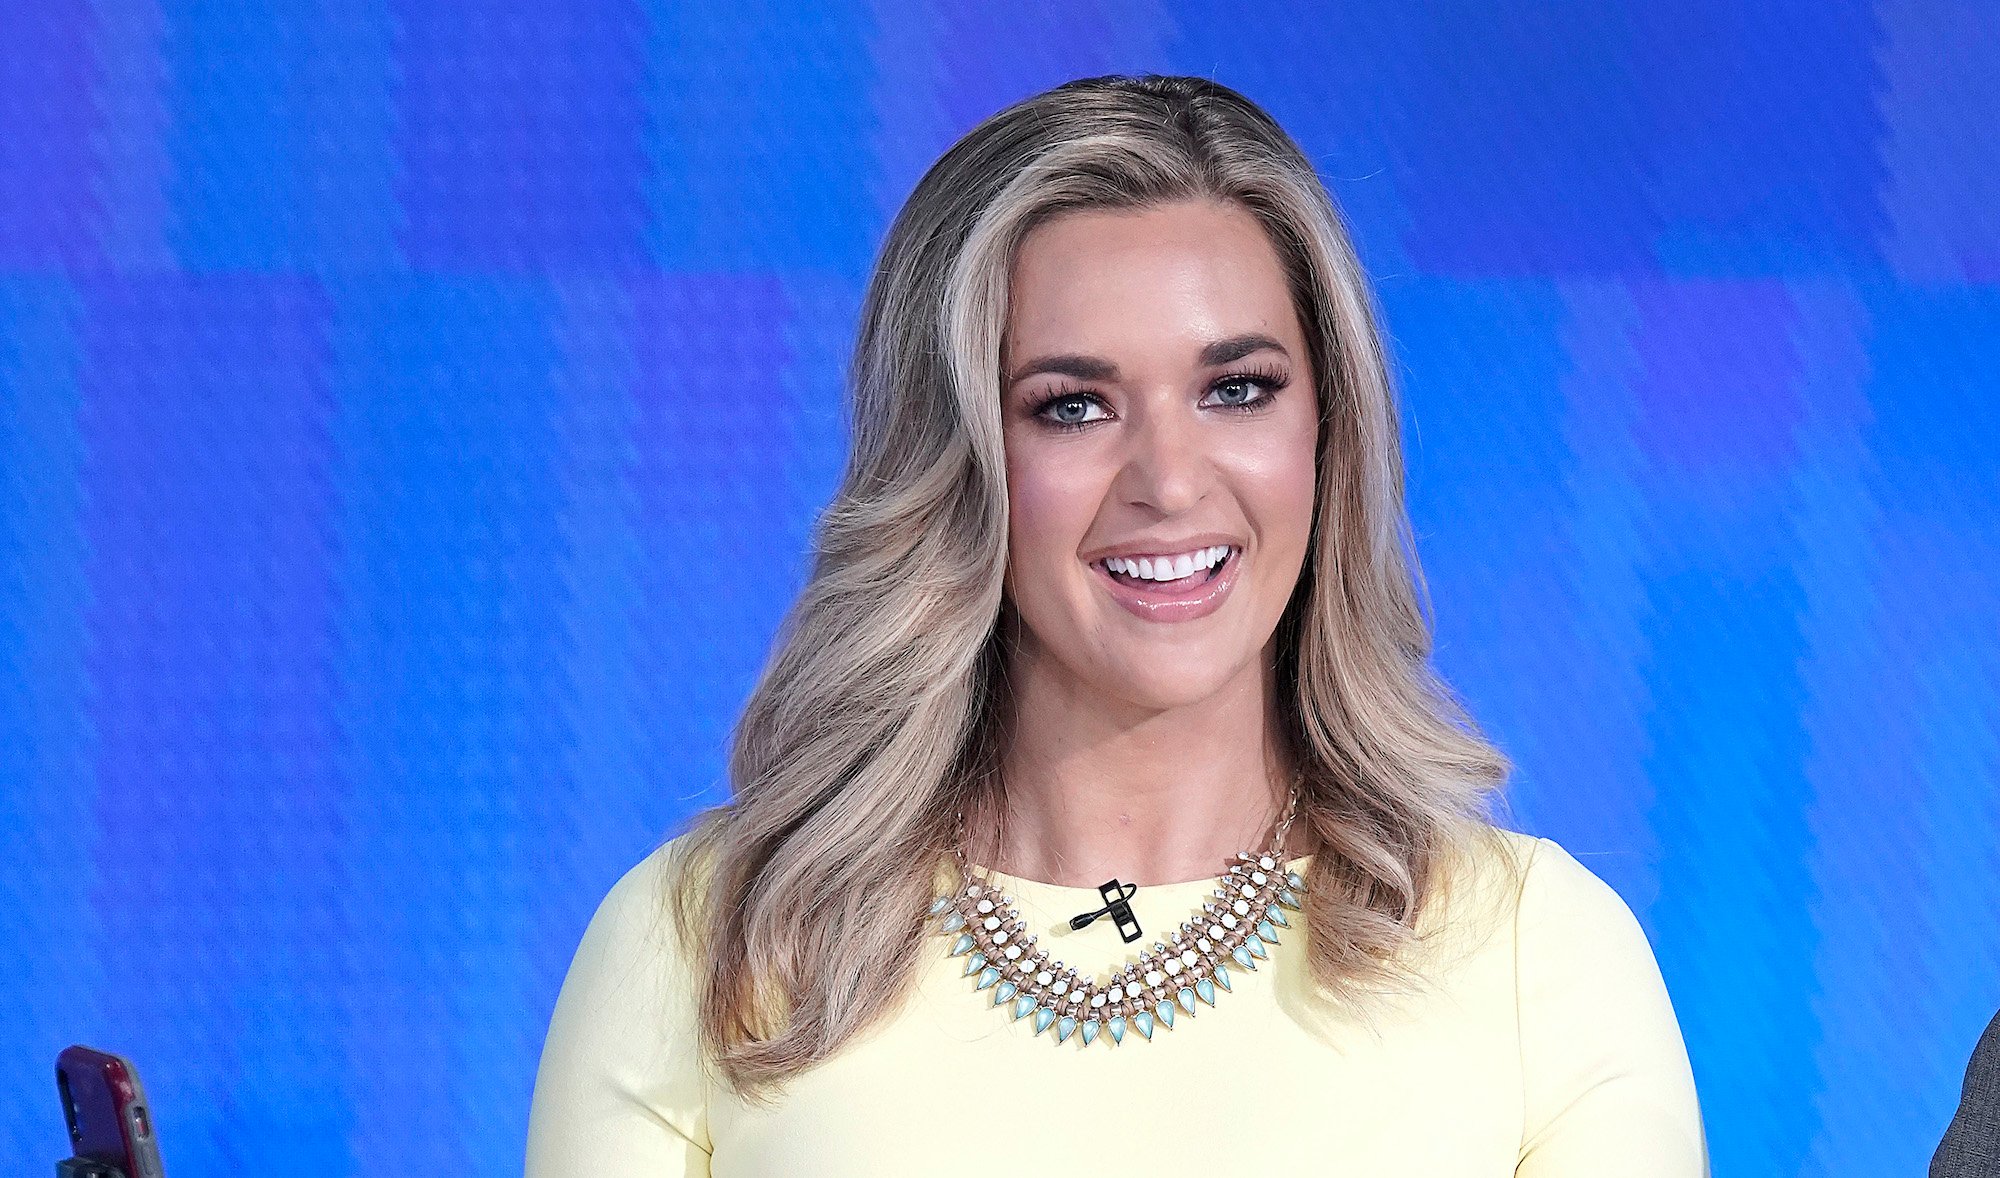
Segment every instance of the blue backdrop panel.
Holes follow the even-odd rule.
[[[174,1172],[366,1175],[518,1173],[535,1063],[562,972],[602,892],[684,814],[724,798],[727,735],[804,573],[808,532],[842,464],[841,373],[873,250],[919,174],[953,139],[1004,104],[1076,75],[1154,70],[1212,75],[1265,103],[1305,146],[1345,209],[1380,295],[1404,401],[1411,502],[1439,625],[1439,663],[1520,768],[1509,792],[1519,826],[1560,840],[1627,897],[1654,941],[1689,1042],[1719,1174],[1919,1174],[1953,1107],[1965,1059],[2000,992],[2000,220],[1980,186],[2000,169],[1996,10],[1927,0],[1373,5],[867,3],[796,5],[180,3],[31,0],[11,6],[0,41],[0,1068],[0,1171],[33,1174],[63,1152],[52,1057],[77,1040],[127,1051],[145,1070]]]

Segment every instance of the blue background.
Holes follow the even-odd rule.
[[[680,7],[596,0],[485,4],[13,2],[0,62],[0,1172],[41,1174],[64,1151],[50,1068],[78,1040],[130,1053],[143,1068],[174,1174],[517,1174],[535,1063],[563,969],[603,891],[689,810],[722,799],[725,737],[804,570],[804,544],[843,459],[840,375],[873,250],[924,167],[984,115],[1070,76],[1151,70],[1212,75],[1265,104],[1300,140],[1345,208],[1381,298],[1404,392],[1411,501],[1440,624],[1439,662],[1520,769],[1510,792],[1523,827],[1561,842],[1626,896],[1652,937],[1687,1035],[1719,1174],[1919,1174],[1951,1113],[1970,1046],[2000,1001],[2000,220],[1990,183],[2000,171],[2000,8],[1923,0],[1379,5],[836,3]]]

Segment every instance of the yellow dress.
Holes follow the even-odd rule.
[[[1253,1172],[1295,1175],[1697,1178],[1709,1172],[1703,1124],[1683,1038],[1649,943],[1623,899],[1555,842],[1502,831],[1511,874],[1488,862],[1456,877],[1418,950],[1428,985],[1369,1021],[1341,1017],[1306,994],[1300,913],[1254,972],[1230,967],[1231,988],[1146,1037],[1060,1042],[977,989],[943,933],[930,938],[933,962],[895,1018],[792,1081],[773,1108],[745,1104],[710,1079],[693,1052],[691,993],[658,916],[669,842],[624,874],[595,911],[562,986],[540,1060],[529,1121],[525,1178],[808,1178],[891,1178],[988,1173],[1162,1177]],[[1140,887],[1131,904],[1145,937],[1127,946],[1107,918],[1071,931],[1067,918],[1103,905],[1096,888],[1064,887],[991,872],[1051,955],[1098,977],[1115,971],[1194,913],[1215,887],[1212,879]],[[955,865],[939,864],[939,892],[955,891]],[[1311,856],[1287,864],[1302,874]]]

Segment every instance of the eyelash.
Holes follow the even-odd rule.
[[[1274,367],[1255,366],[1219,377],[1209,390],[1237,383],[1249,383],[1263,390],[1263,394],[1252,401],[1218,407],[1227,411],[1248,415],[1263,411],[1275,401],[1276,394],[1289,384],[1288,374]],[[1103,402],[1096,394],[1064,385],[1036,403],[1030,414],[1051,428],[1066,432],[1082,430],[1099,422],[1059,422],[1045,416],[1047,409],[1061,402],[1087,398]]]

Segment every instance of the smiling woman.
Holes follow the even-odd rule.
[[[1254,102],[1205,79],[1082,79],[1022,102],[979,125],[928,170],[891,228],[866,294],[852,371],[852,456],[819,526],[813,570],[737,727],[731,797],[630,869],[599,906],[563,985],[537,1079],[528,1146],[529,1178],[604,1174],[927,1175],[988,1163],[1100,1175],[1220,1172],[1254,1158],[1279,1173],[1691,1176],[1707,1171],[1700,1111],[1676,1018],[1643,930],[1618,896],[1555,843],[1500,828],[1488,808],[1508,769],[1436,675],[1403,496],[1397,417],[1368,291],[1334,205],[1298,147]]]

